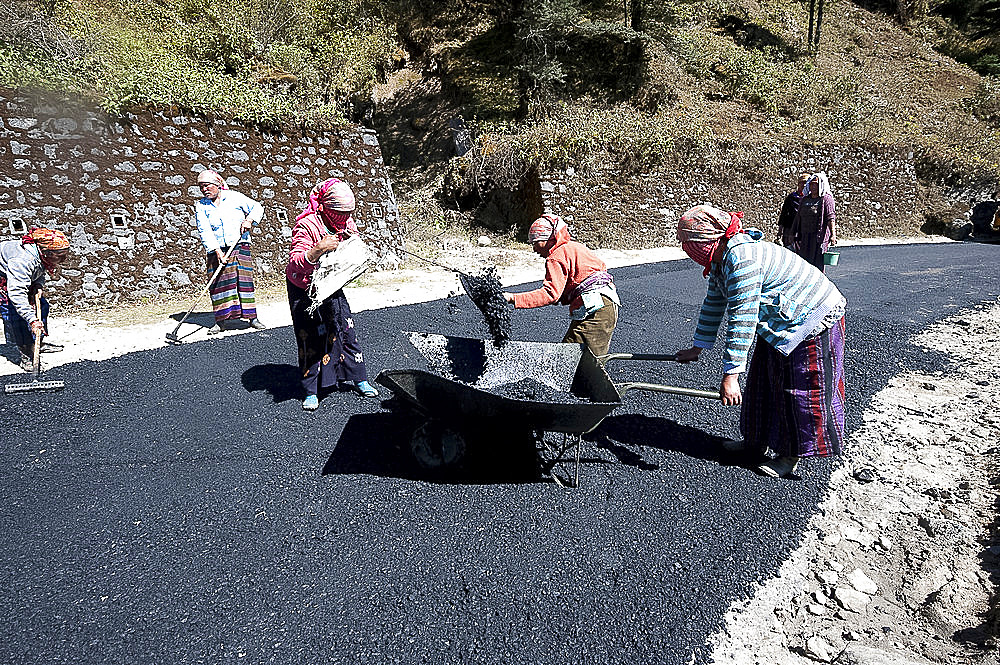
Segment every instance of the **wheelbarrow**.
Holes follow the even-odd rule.
[[[579,486],[580,447],[583,434],[593,431],[622,401],[622,396],[631,389],[720,400],[719,392],[656,384],[631,382],[614,384],[604,368],[609,360],[676,361],[675,355],[619,353],[596,357],[582,344],[511,341],[499,346],[488,340],[409,332],[404,334],[427,362],[428,369],[399,369],[382,371],[375,381],[387,388],[423,420],[411,435],[410,446],[416,460],[429,469],[443,469],[461,462],[468,443],[479,432],[510,432],[513,436],[530,432],[541,446],[538,460],[544,473],[562,486]],[[496,394],[491,389],[528,378],[561,393],[570,393],[581,401],[559,402],[518,399]],[[556,471],[557,464],[571,463],[573,472],[562,479]],[[561,445],[546,442],[544,432],[563,433]]]

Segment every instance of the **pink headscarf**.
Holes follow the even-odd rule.
[[[348,228],[351,218],[350,213],[354,211],[356,206],[355,195],[347,183],[335,178],[331,178],[317,184],[311,192],[305,210],[296,217],[296,221],[315,213],[328,228],[337,231],[342,231]]]
[[[213,170],[205,169],[199,173],[197,180],[198,184],[204,183],[208,183],[216,185],[222,190],[228,190],[229,188],[225,181],[219,173]]]
[[[730,238],[742,231],[743,212],[726,212],[706,204],[693,207],[682,215],[677,227],[677,238],[681,243],[682,248],[689,257],[705,268],[703,275],[707,277],[710,271],[712,259],[722,238]]]
[[[570,240],[569,230],[567,225],[560,217],[550,214],[544,214],[534,221],[530,227],[528,233],[529,242],[534,243],[539,241],[545,242],[552,239],[556,239],[558,244]]]

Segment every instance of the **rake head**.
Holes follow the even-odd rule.
[[[37,379],[29,383],[11,384],[4,386],[4,392],[7,394],[13,394],[40,391],[53,391],[65,389],[65,381],[38,381]]]

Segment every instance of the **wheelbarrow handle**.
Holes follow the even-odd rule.
[[[717,400],[721,400],[721,395],[719,392],[657,384],[635,382],[637,383],[628,383],[614,384],[620,395],[624,395],[628,390],[642,390],[654,392],[659,392],[684,396],[699,397]]]
[[[629,360],[652,361],[676,361],[676,354],[644,354],[622,353],[613,353],[596,357],[599,363],[602,367],[610,360]]]

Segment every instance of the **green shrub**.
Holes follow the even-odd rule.
[[[694,109],[675,109],[669,114],[647,114],[626,105],[603,105],[592,100],[583,100],[574,104],[560,103],[547,118],[526,124],[506,123],[482,124],[474,148],[456,171],[466,182],[466,189],[484,189],[495,186],[513,189],[531,169],[554,170],[572,166],[577,169],[606,169],[637,172],[645,171],[669,161],[680,162],[699,157],[709,151],[713,142],[710,128],[703,124],[703,114]]]
[[[52,34],[64,34],[78,47],[75,57],[64,57],[54,48],[45,48],[53,39],[5,39],[0,49],[0,83],[15,87],[61,90],[90,99],[113,114],[144,104],[175,104],[196,112],[222,112],[249,121],[270,124],[290,122],[320,125],[343,122],[342,106],[350,96],[370,90],[395,49],[394,31],[389,23],[359,0],[332,5],[314,0],[236,0],[232,2],[184,0],[176,5],[142,2],[129,5],[128,11],[113,12],[102,4],[58,4],[56,15],[42,21],[24,0],[15,0],[15,7],[31,26],[41,25]]]
[[[742,98],[759,107],[773,112],[777,110],[779,103],[779,93],[788,87],[790,70],[779,62],[775,62],[776,54],[772,51],[747,50],[735,46],[724,51],[721,57],[719,69],[731,94]]]
[[[976,116],[995,125],[1000,125],[1000,79],[993,77],[985,77],[980,80],[975,93],[969,104],[969,110]]]

